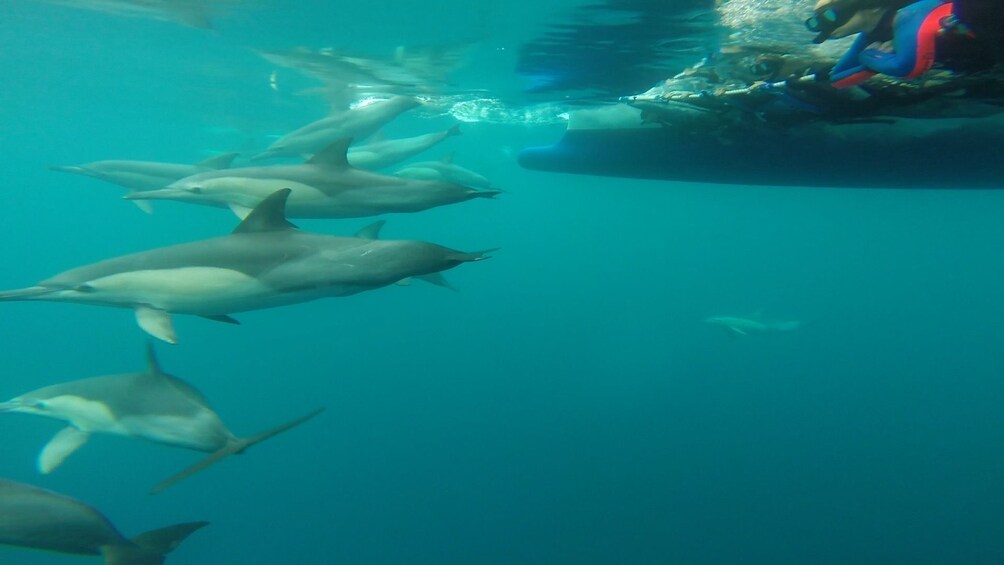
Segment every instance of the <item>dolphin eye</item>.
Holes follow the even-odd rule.
[[[39,400],[32,403],[32,407],[38,409],[45,410],[48,406],[48,404],[44,401]]]
[[[202,187],[197,186],[189,187],[189,191],[195,194],[201,194],[203,191]]]

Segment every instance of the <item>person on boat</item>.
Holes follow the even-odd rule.
[[[811,17],[806,20],[806,27],[817,34],[813,42],[821,43],[829,39],[858,35],[852,46],[829,72],[831,84],[839,88],[855,86],[878,74],[909,80],[919,78],[936,65],[961,73],[969,73],[988,69],[1004,61],[1004,3],[1000,0],[819,0]]]

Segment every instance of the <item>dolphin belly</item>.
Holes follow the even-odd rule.
[[[183,416],[159,414],[148,414],[124,417],[118,423],[123,432],[131,436],[166,445],[205,452],[217,451],[235,439],[216,415],[208,410],[199,410],[196,414]]]
[[[130,307],[139,304],[148,305],[168,312],[211,315],[255,309],[275,295],[276,291],[252,276],[236,270],[217,267],[183,267],[171,269],[139,270],[117,273],[88,282],[86,291],[73,290],[60,292],[59,297],[66,300],[99,304],[107,304]]]

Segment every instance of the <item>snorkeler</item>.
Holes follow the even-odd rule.
[[[841,88],[855,86],[878,74],[909,80],[920,77],[936,64],[957,72],[973,72],[988,69],[1001,61],[1004,29],[1004,2],[995,0],[818,0],[813,16],[806,20],[806,28],[817,33],[814,42],[821,43],[828,39],[859,35],[852,46],[829,72],[831,85]]]

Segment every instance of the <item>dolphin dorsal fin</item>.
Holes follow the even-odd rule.
[[[287,220],[285,214],[286,201],[291,192],[291,188],[283,188],[271,194],[255,207],[235,229],[232,233],[236,234],[280,231],[296,229],[296,226]]]
[[[367,225],[356,232],[355,238],[374,240],[379,239],[379,232],[385,224],[385,220],[380,220]]]
[[[147,370],[148,374],[155,376],[163,375],[164,374],[159,365],[153,345],[149,341],[146,344],[146,350]]]
[[[195,163],[195,166],[200,167],[218,170],[219,169],[226,169],[230,167],[233,161],[239,154],[235,152],[226,153],[211,157]]]
[[[350,167],[347,157],[347,151],[353,140],[350,136],[338,140],[332,143],[313,155],[306,163],[325,167],[342,169]]]

